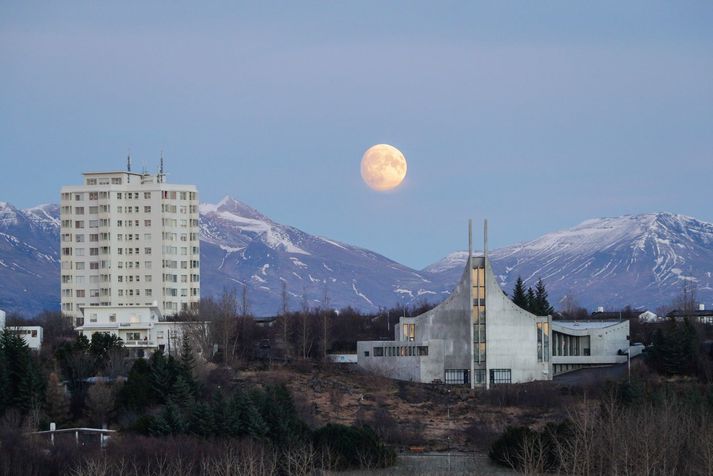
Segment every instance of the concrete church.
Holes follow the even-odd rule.
[[[536,316],[515,305],[499,286],[487,256],[487,221],[483,256],[474,256],[471,251],[462,278],[448,298],[432,310],[418,316],[400,318],[393,341],[362,341],[357,343],[358,365],[366,370],[396,379],[430,383],[435,381],[488,388],[493,384],[526,382],[537,380],[551,380],[554,374],[590,366],[608,365],[626,362],[629,349],[629,321],[585,322],[553,321],[551,316]],[[469,236],[469,250],[472,241]]]

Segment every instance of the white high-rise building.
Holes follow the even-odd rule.
[[[161,163],[161,172],[157,175],[134,173],[130,171],[85,173],[83,185],[62,186],[60,211],[61,225],[61,308],[63,313],[77,319],[82,319],[81,308],[92,306],[156,306],[164,316],[197,308],[200,298],[200,277],[198,192],[194,185],[166,184]]]

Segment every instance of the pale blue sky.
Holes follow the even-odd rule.
[[[155,170],[163,148],[170,182],[197,183],[203,201],[215,202],[228,193],[277,220],[313,233],[364,246],[417,269],[466,244],[466,219],[490,218],[492,247],[508,245],[594,217],[668,210],[713,222],[713,2],[574,2],[415,2],[400,2],[251,2],[1,2],[0,12],[0,199],[24,207],[58,200],[59,186],[79,182],[82,171],[123,168],[129,148],[136,166]],[[405,186],[387,195],[371,191],[360,181],[359,164],[363,151],[375,143],[390,143],[403,151],[410,165]]]

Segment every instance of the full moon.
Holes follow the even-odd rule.
[[[369,148],[364,154],[361,163],[361,174],[363,179],[368,186],[374,190],[379,191],[386,191],[394,188],[401,184],[406,175],[407,169],[407,163],[403,154],[393,146],[385,144],[378,144]]]

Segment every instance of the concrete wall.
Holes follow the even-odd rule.
[[[605,365],[626,362],[627,355],[619,355],[620,350],[626,352],[629,348],[629,320],[619,322],[584,322],[554,321],[552,326],[554,332],[570,336],[580,337],[589,336],[590,350],[590,356],[579,355],[559,356],[553,356],[553,364]]]
[[[357,361],[359,366],[373,373],[400,380],[431,383],[435,380],[444,380],[444,340],[433,340],[424,342],[384,341],[361,341],[357,343]],[[411,346],[428,346],[428,356],[391,356],[387,355],[386,347],[392,347]],[[374,347],[381,347],[385,348],[383,356],[374,356]],[[366,357],[365,352],[370,354]]]
[[[110,306],[112,307],[103,306],[83,307],[82,311],[84,319],[84,326],[87,327],[94,324],[112,324],[111,317],[113,315],[116,323],[144,323],[157,322],[162,318],[158,307],[144,306]],[[94,318],[95,322],[91,322]]]
[[[424,342],[436,340],[444,340],[443,359],[444,369],[470,369],[470,354],[471,350],[470,333],[470,309],[467,270],[465,270],[462,278],[449,297],[433,309],[413,318],[400,318],[400,331],[404,323],[416,323],[416,341]]]
[[[537,352],[537,322],[549,323],[550,317],[538,317],[522,309],[513,303],[500,287],[488,261],[485,274],[486,284],[486,366],[488,377],[491,369],[511,369],[512,383],[526,382],[536,380],[547,380],[553,378],[550,363],[545,361],[538,363]]]

